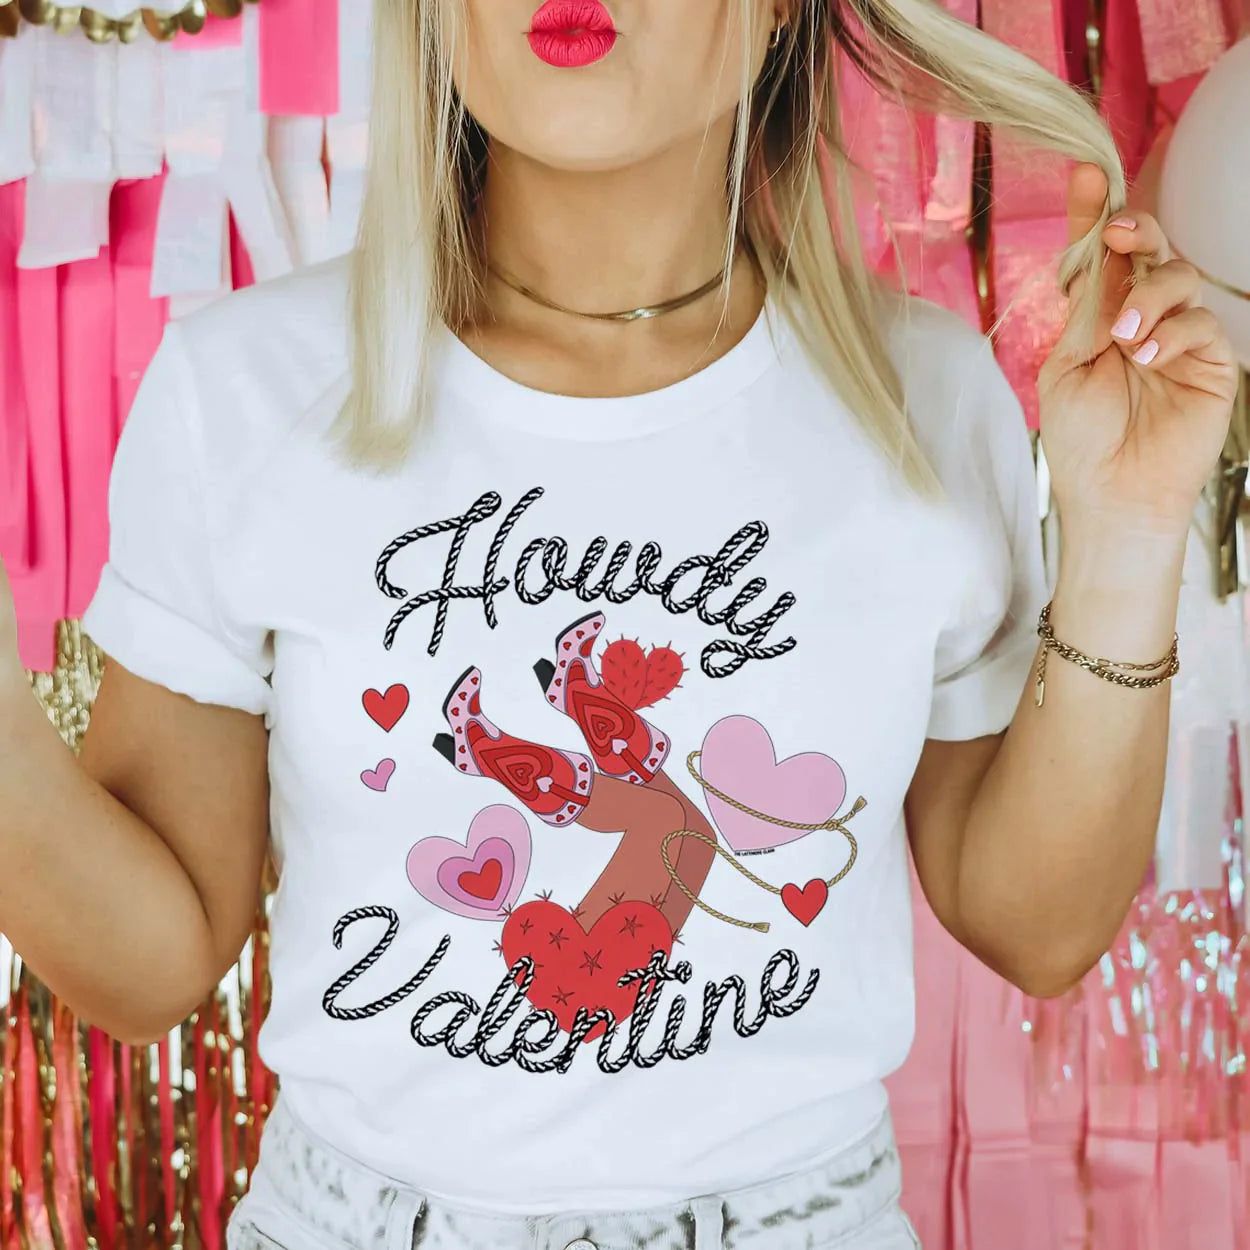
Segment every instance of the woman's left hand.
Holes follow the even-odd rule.
[[[1231,344],[1215,316],[1200,304],[1201,277],[1191,264],[1174,258],[1161,226],[1149,213],[1132,211],[1116,216],[1136,226],[1108,225],[1104,237],[1110,250],[1102,278],[1102,301],[1092,358],[1083,364],[1072,352],[1070,325],[1043,368],[1039,380],[1042,441],[1064,530],[1071,532],[1150,534],[1176,539],[1188,531],[1193,509],[1224,447],[1241,372]],[[1070,231],[1073,242],[1095,227],[1106,204],[1107,182],[1099,166],[1080,163],[1072,175],[1069,196]],[[1153,267],[1149,277],[1129,290],[1134,254],[1147,256]],[[1084,277],[1072,285],[1072,300],[1078,296]]]

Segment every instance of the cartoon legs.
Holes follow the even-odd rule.
[[[614,904],[627,900],[649,902],[663,913],[675,933],[684,924],[692,905],[672,881],[659,852],[665,835],[685,827],[682,807],[667,794],[600,775],[596,780],[592,797],[578,823],[594,832],[621,833],[621,840],[605,868],[578,905],[576,916],[587,929]]]
[[[664,837],[677,830],[691,830],[715,842],[716,835],[706,818],[662,769],[670,748],[669,740],[604,687],[592,662],[592,649],[605,621],[598,612],[571,625],[556,641],[556,661],[540,660],[534,667],[549,703],[576,721],[591,752],[590,757],[515,738],[495,726],[481,710],[481,672],[469,668],[452,688],[442,709],[453,733],[437,735],[433,745],[462,773],[495,779],[542,821],[556,827],[574,823],[593,831],[622,834],[616,851],[575,912],[587,929],[611,906],[625,899],[656,905],[676,933],[686,921],[694,903],[674,882],[660,855]],[[694,837],[671,842],[668,855],[681,881],[697,896],[716,855],[711,845]]]

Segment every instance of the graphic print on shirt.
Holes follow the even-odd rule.
[[[641,594],[658,598],[666,611],[679,616],[693,611],[703,624],[723,627],[729,636],[708,643],[699,654],[700,669],[710,678],[727,678],[750,662],[780,658],[798,645],[794,637],[776,638],[772,632],[797,601],[793,592],[783,592],[771,606],[750,619],[746,615],[767,588],[767,579],[756,576],[737,589],[729,603],[714,609],[709,601],[716,590],[733,589],[737,577],[765,550],[770,536],[762,520],[744,524],[713,554],[699,554],[680,561],[663,577],[658,574],[665,557],[659,542],[647,541],[637,548],[628,540],[617,543],[598,581],[595,575],[608,549],[608,539],[600,535],[590,542],[574,573],[568,573],[569,543],[561,537],[535,537],[520,552],[512,578],[499,574],[503,552],[519,522],[546,491],[538,486],[528,491],[507,514],[493,535],[477,582],[458,582],[457,575],[464,549],[473,529],[496,515],[503,505],[499,493],[485,491],[465,513],[417,526],[389,542],[375,563],[375,581],[387,598],[406,601],[393,614],[384,631],[383,647],[390,652],[400,629],[410,617],[431,603],[436,606],[427,654],[437,656],[444,638],[451,603],[480,601],[488,627],[498,628],[499,596],[511,587],[522,604],[539,605],[558,591],[573,593],[586,604],[600,598],[621,605]],[[444,534],[452,534],[440,585],[412,594],[390,580],[390,561],[409,546]],[[699,583],[683,595],[679,593],[685,578],[699,572]],[[633,575],[627,583],[620,580],[633,555]]]
[[[402,718],[408,707],[410,697],[407,688],[400,683],[389,687],[385,693],[372,689],[365,691],[362,697],[364,709],[374,723],[389,733]],[[360,775],[361,782],[372,791],[385,793],[397,766],[393,758],[385,757],[374,767],[363,770]]]
[[[531,834],[525,817],[514,808],[499,803],[478,812],[471,823],[466,845],[444,837],[425,837],[410,849],[406,862],[407,878],[415,890],[431,903],[452,914],[472,919],[497,920],[505,919],[525,884],[531,856]]]
[[[457,915],[507,915],[499,950],[509,966],[526,959],[535,967],[526,995],[537,1008],[551,1011],[564,1030],[571,1031],[579,1009],[610,1012],[618,1020],[628,1015],[637,992],[628,978],[660,951],[667,956],[694,906],[728,923],[767,931],[770,925],[737,921],[703,902],[700,896],[717,853],[750,879],[780,895],[783,906],[806,927],[824,908],[830,883],[822,879],[774,888],[745,870],[724,850],[715,827],[664,769],[673,747],[668,736],[635,710],[657,702],[679,687],[685,669],[680,656],[666,646],[646,652],[636,642],[616,641],[604,648],[601,674],[594,655],[607,621],[600,611],[574,621],[555,641],[554,659],[543,657],[533,667],[547,704],[576,722],[590,755],[516,738],[489,720],[484,707],[481,671],[471,667],[454,685],[441,708],[451,732],[437,735],[433,745],[462,775],[496,781],[546,825],[576,824],[595,832],[621,834],[617,849],[581,901],[569,909],[544,897],[512,908],[521,883],[510,869],[514,857],[506,840],[493,839],[508,852],[499,859],[487,858],[478,822],[503,820],[496,807],[475,817],[466,848],[441,838],[419,841],[409,854],[409,879],[423,896]],[[736,851],[771,849],[828,826],[846,797],[842,768],[829,757],[811,752],[777,763],[771,738],[757,721],[737,715],[718,722],[687,763],[692,776],[705,788],[722,837]],[[462,864],[474,883],[489,872],[490,898],[466,905],[463,888],[454,898],[447,887]],[[429,863],[439,864],[431,887]]]
[[[510,1056],[528,1070],[565,1070],[582,1042],[604,1039],[597,1062],[605,1072],[633,1060],[665,983],[691,978],[685,959],[670,966],[675,944],[696,907],[717,921],[767,934],[770,921],[741,919],[719,910],[704,897],[710,872],[718,856],[752,884],[778,897],[790,917],[809,927],[853,866],[858,844],[846,825],[866,805],[861,798],[839,818],[848,788],[842,768],[830,756],[811,752],[778,761],[773,739],[761,723],[746,715],[723,717],[705,735],[698,750],[675,754],[669,734],[651,720],[652,710],[684,686],[685,659],[667,644],[646,649],[636,639],[604,642],[607,615],[601,610],[577,616],[532,665],[536,693],[554,711],[574,721],[585,751],[562,749],[515,736],[490,718],[485,674],[469,666],[448,690],[440,709],[446,728],[431,745],[471,785],[501,789],[542,825],[616,835],[615,849],[578,901],[565,907],[546,892],[521,903],[533,846],[529,820],[521,811],[497,800],[475,814],[464,840],[427,836],[410,846],[405,871],[410,885],[428,902],[454,916],[504,923],[497,950],[507,973],[485,1010],[460,990],[436,996],[413,1017],[412,1037],[422,1044],[502,1062]],[[745,619],[747,607],[768,588],[754,577],[720,609],[710,604],[713,591],[725,590],[762,550],[769,538],[762,521],[743,526],[715,555],[681,560],[664,580],[654,576],[662,557],[658,544],[647,543],[637,553],[632,581],[619,585],[632,545],[622,542],[608,561],[607,571],[596,586],[589,576],[607,552],[607,539],[592,540],[576,574],[566,577],[567,542],[535,539],[523,549],[513,582],[497,575],[502,548],[523,512],[544,492],[531,490],[503,522],[492,541],[480,585],[462,585],[455,578],[469,531],[500,508],[499,496],[484,494],[467,514],[410,531],[387,547],[377,565],[377,584],[393,599],[409,593],[392,585],[386,575],[390,557],[408,543],[448,532],[453,536],[439,589],[413,595],[392,618],[384,637],[389,650],[398,627],[421,606],[436,605],[429,652],[435,654],[443,641],[449,604],[480,598],[488,625],[497,628],[496,597],[511,584],[523,603],[543,603],[557,590],[624,603],[639,593],[657,596],[669,612],[696,611],[704,624],[725,626],[731,636],[707,646],[699,667],[710,678],[726,678],[750,661],[785,655],[797,642],[765,637],[795,601],[791,593],[755,619]],[[798,1010],[814,991],[819,972],[788,1002],[781,1001],[799,985],[798,956],[776,951],[760,984],[760,1010],[754,1022],[746,1018],[745,987],[739,977],[705,987],[703,1022],[691,1046],[676,1045],[683,999],[671,1001],[662,1052],[682,1059],[706,1049],[720,1000],[734,992],[733,1029],[750,1037],[768,1017]],[[833,874],[802,883],[766,881],[739,862],[821,831],[835,831],[847,842],[829,869]],[[498,1005],[517,993],[538,1014],[522,1022],[509,1052],[501,1060],[486,1057]],[[408,689],[400,684],[362,696],[366,714],[388,734],[409,707]],[[568,1035],[568,1054],[534,1067],[531,1022]],[[367,1009],[340,1008],[334,1002],[356,974],[355,969],[326,992],[325,1009],[336,1018],[358,1018],[398,1001],[394,994]],[[445,999],[468,1013],[432,1034],[422,1032],[429,1015]],[[395,767],[387,761],[361,775],[369,789],[383,789]],[[630,1020],[625,1057],[606,1057],[618,1025]],[[400,993],[407,994],[434,970],[450,943],[449,935],[427,965]],[[347,924],[391,909],[359,908],[339,920],[336,945]],[[467,1044],[453,1034],[479,1010],[478,1033]],[[536,589],[527,576],[539,554],[546,585]],[[394,933],[357,967],[363,969],[383,952]],[[689,797],[701,789],[711,818]],[[679,594],[681,581],[699,574],[701,581]],[[779,968],[788,969],[782,984],[772,984]]]

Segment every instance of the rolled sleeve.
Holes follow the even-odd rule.
[[[987,340],[977,353],[953,423],[964,433],[961,453],[950,474],[950,493],[970,537],[967,562],[953,596],[954,610],[938,641],[928,737],[941,740],[964,741],[1004,732],[1013,719],[1037,653],[1037,620],[1047,598],[1034,458],[1021,404],[998,364]]]
[[[106,655],[139,677],[206,704],[223,705],[263,716],[269,711],[271,651],[267,630],[238,622],[225,611],[214,566],[210,492],[203,473],[200,419],[177,326],[170,325],[143,379],[119,441],[109,488],[110,555],[83,621],[84,630]]]
[[[133,674],[203,703],[230,706],[261,716],[268,711],[270,684],[205,628],[127,583],[111,564],[105,567],[96,593],[83,620],[83,628],[97,646]]]
[[[935,684],[928,731],[928,738],[948,741],[966,741],[1003,732],[1013,720],[1022,692],[1028,681],[1036,653],[1036,638],[1031,627],[1022,635],[1017,634],[992,646],[978,662],[956,675]]]

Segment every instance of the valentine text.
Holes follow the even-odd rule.
[[[731,1020],[733,1031],[743,1038],[759,1033],[769,1018],[782,1019],[800,1010],[811,999],[819,980],[819,970],[809,971],[800,988],[801,971],[796,953],[783,949],[772,955],[760,973],[758,1003],[752,1011],[745,984],[738,975],[705,983],[698,1022],[681,1037],[688,1001],[677,991],[665,996],[665,985],[690,983],[694,970],[686,960],[670,963],[664,951],[656,951],[645,966],[623,976],[619,984],[638,986],[629,1021],[618,1021],[608,1009],[579,1007],[569,1032],[563,1032],[552,1011],[534,1009],[525,998],[535,972],[532,958],[520,958],[506,971],[485,1007],[467,993],[450,989],[434,995],[420,1005],[409,1022],[412,1039],[424,1047],[443,1047],[453,1058],[475,1057],[492,1068],[512,1062],[529,1073],[567,1072],[588,1041],[598,1040],[596,1063],[605,1074],[617,1073],[631,1066],[649,1069],[665,1059],[686,1060],[707,1052],[721,1004],[732,996]],[[392,908],[376,906],[355,909],[341,917],[333,930],[336,948],[350,925],[366,919],[385,919],[387,930],[375,945],[325,992],[322,1009],[336,1021],[365,1019],[392,1008],[417,991],[434,974],[450,948],[451,936],[444,936],[421,968],[400,987],[375,1001],[348,1008],[338,1002],[350,985],[378,961],[395,939],[399,929],[399,916]],[[663,1026],[649,1027],[662,1016]]]

